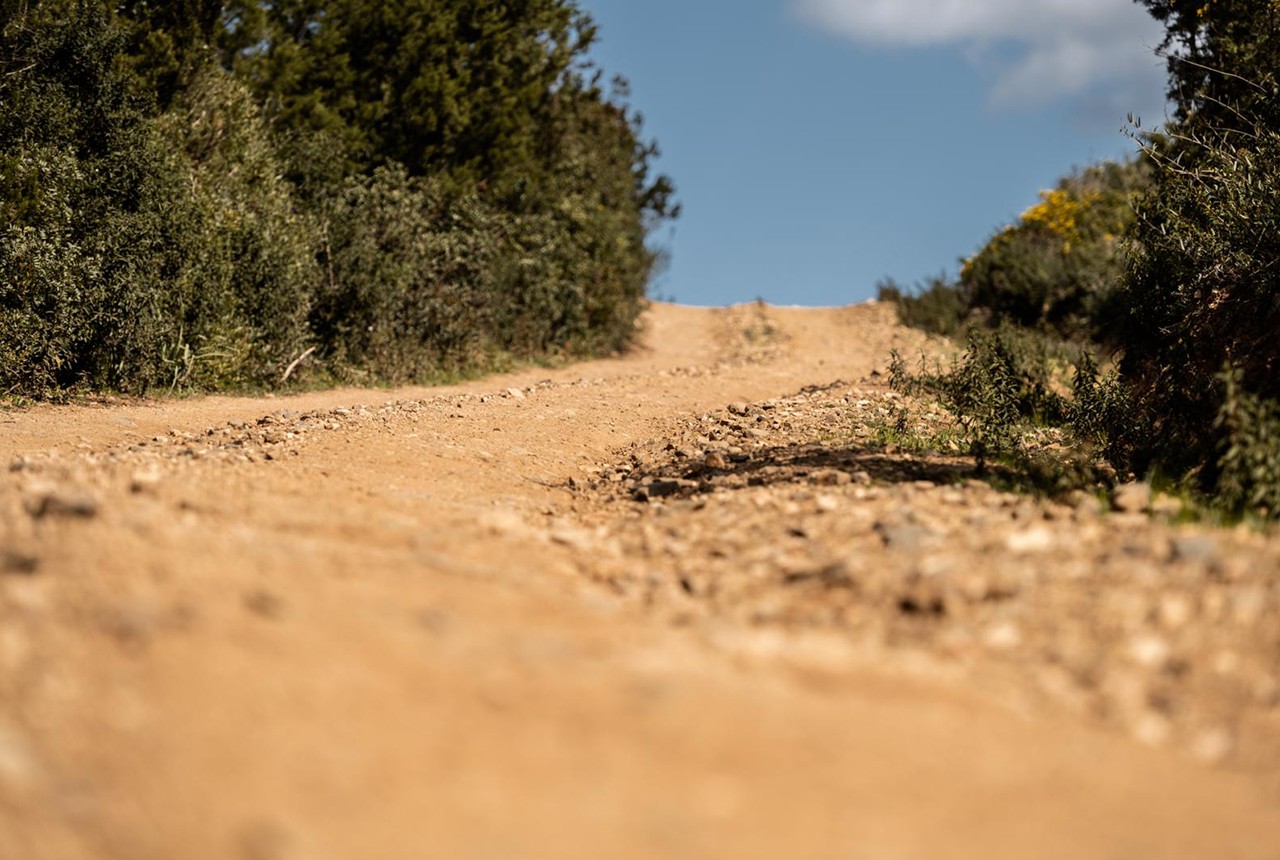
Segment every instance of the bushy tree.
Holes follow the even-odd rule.
[[[3,108],[0,112],[0,182],[4,225],[0,231],[0,383],[9,392],[48,394],[80,383],[117,388],[145,387],[160,376],[160,356],[173,328],[163,309],[163,285],[181,265],[187,247],[179,225],[185,221],[181,166],[166,150],[151,123],[150,104],[118,63],[128,35],[102,5],[85,2],[44,7],[35,3],[8,18],[2,35],[8,69],[0,86]]]
[[[572,0],[271,0],[30,0],[0,4],[0,383],[9,392],[50,397],[80,387],[143,391],[160,386],[206,389],[274,383],[297,356],[314,346],[320,368],[346,379],[398,381],[489,364],[501,353],[526,357],[611,351],[629,343],[656,255],[646,242],[655,225],[676,213],[669,180],[649,172],[656,149],[642,141],[638,119],[617,96],[605,93],[585,58],[595,27]]]
[[[357,380],[375,378],[394,382],[425,378],[436,372],[475,368],[492,359],[496,338],[492,307],[497,257],[504,240],[505,217],[475,198],[449,198],[434,180],[410,177],[402,166],[377,168],[372,175],[348,178],[339,192],[326,198],[320,211],[325,225],[323,260],[324,276],[312,314],[313,330],[325,348],[332,371],[342,378]]]
[[[589,18],[564,0],[319,0],[286,0],[256,3],[255,14],[238,16],[236,26],[259,29],[251,44],[232,59],[238,69],[277,112],[278,122],[288,130],[325,131],[343,140],[355,164],[403,164],[412,176],[443,172],[461,181],[506,187],[544,162],[538,141],[559,81],[589,47],[596,31]]]
[[[1121,241],[1133,220],[1133,202],[1148,181],[1148,167],[1142,160],[1126,162],[1105,162],[1065,176],[1054,189],[1042,193],[1040,201],[1025,211],[1017,222],[1002,229],[962,266],[960,283],[970,309],[983,312],[994,324],[1008,322],[1027,327],[1043,327],[1062,336],[1112,340],[1122,319],[1115,302],[1124,271]]]
[[[1280,7],[1272,0],[1135,0],[1165,26],[1166,34],[1161,49],[1168,58],[1169,96],[1176,109],[1176,128],[1182,132],[1221,132],[1228,129],[1251,131],[1258,123],[1273,128],[1280,127],[1277,97],[1280,92]]]
[[[1128,309],[1121,374],[1134,406],[1123,425],[1115,427],[1113,450],[1141,471],[1154,466],[1175,474],[1194,472],[1206,490],[1227,490],[1234,501],[1269,497],[1265,485],[1280,467],[1241,470],[1240,463],[1280,458],[1272,433],[1253,433],[1242,426],[1250,415],[1265,416],[1280,397],[1280,158],[1280,115],[1275,111],[1276,58],[1280,56],[1280,8],[1270,2],[1155,3],[1142,0],[1169,28],[1171,91],[1178,103],[1178,118],[1163,136],[1149,137],[1146,147],[1155,167],[1153,188],[1140,205],[1135,233],[1138,247],[1122,299]],[[1240,456],[1240,439],[1250,439],[1248,457]],[[1226,368],[1232,388],[1223,382]]]

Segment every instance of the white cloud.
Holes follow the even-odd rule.
[[[1090,110],[1104,104],[1122,111],[1163,106],[1164,65],[1152,52],[1162,37],[1162,28],[1134,0],[791,0],[802,18],[861,44],[889,47],[955,47],[992,78],[990,100],[997,107],[1036,106],[1056,99],[1071,98]]]

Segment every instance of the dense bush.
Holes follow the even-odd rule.
[[[1125,314],[1118,298],[1125,271],[1124,241],[1130,234],[1134,204],[1149,181],[1149,167],[1144,158],[1125,162],[1103,162],[1063,177],[1053,190],[1042,192],[1039,202],[1027,209],[1016,222],[999,230],[973,255],[964,261],[958,281],[940,275],[908,291],[890,279],[877,285],[877,298],[894,303],[903,324],[951,337],[976,324],[995,328],[1007,324],[1041,330],[1055,337],[1115,344]]]
[[[1069,179],[966,263],[961,290],[970,310],[985,307],[993,318],[1059,334],[1088,335],[1116,348],[1119,370],[1101,378],[1090,356],[1078,360],[1072,394],[1059,418],[1064,431],[1082,449],[1101,448],[1119,470],[1162,477],[1205,492],[1223,507],[1280,516],[1280,79],[1280,8],[1274,3],[1137,0],[1165,24],[1175,119],[1160,134],[1144,135],[1141,162],[1087,171]],[[1018,375],[991,344],[977,340],[949,373],[914,378],[909,384],[937,395],[960,415],[981,453],[1017,438],[1026,410],[1012,408]],[[1127,226],[1129,257],[1121,279],[1113,238]],[[1132,219],[1127,213],[1134,191],[1142,188]]]
[[[1280,12],[1274,4],[1223,2],[1192,10],[1180,4],[1142,0],[1169,28],[1171,94],[1178,106],[1178,119],[1164,135],[1149,136],[1144,145],[1155,169],[1153,186],[1139,206],[1135,231],[1137,251],[1121,299],[1128,313],[1123,332],[1122,381],[1134,408],[1112,428],[1112,453],[1140,472],[1155,468],[1174,475],[1192,474],[1200,487],[1232,505],[1266,505],[1273,514],[1280,513],[1280,441],[1274,433],[1276,404],[1280,401],[1280,106],[1275,63],[1280,59]]]
[[[1117,442],[1139,470],[1155,465],[1173,472],[1200,471],[1202,485],[1212,489],[1218,478],[1217,457],[1225,443],[1217,418],[1224,405],[1223,365],[1228,364],[1239,391],[1270,401],[1280,397],[1280,132],[1260,129],[1248,138],[1234,134],[1199,139],[1197,156],[1188,162],[1170,160],[1156,149],[1159,169],[1156,188],[1141,206],[1137,232],[1142,250],[1135,259],[1123,298],[1130,312],[1124,332],[1125,354],[1120,368],[1137,408],[1128,427],[1116,427]],[[1185,149],[1193,141],[1186,137],[1178,144]]]
[[[890,385],[901,392],[934,396],[956,417],[980,473],[985,470],[988,459],[1019,454],[1025,428],[1063,423],[1070,411],[1069,401],[1055,389],[1055,358],[1047,339],[1007,325],[995,330],[973,328],[967,333],[966,348],[946,369],[923,366],[914,374],[895,352],[890,368]]]
[[[959,282],[970,310],[977,310],[996,324],[1004,322],[1045,329],[1070,338],[1113,339],[1121,318],[1116,299],[1125,269],[1120,243],[1133,219],[1133,200],[1147,182],[1148,168],[1142,160],[1122,163],[1106,162],[1069,175],[1020,216],[1018,221],[995,234],[982,249],[964,262]]]
[[[377,169],[370,177],[353,177],[320,208],[326,227],[322,260],[324,277],[312,314],[313,331],[325,346],[331,369],[344,378],[373,378],[402,381],[479,364],[491,349],[494,262],[501,239],[496,215],[473,200],[449,205],[431,181],[411,179],[401,166]]]
[[[648,173],[655,152],[620,99],[602,92],[584,59],[596,28],[572,0],[542,0],[514,5],[488,0],[221,2],[213,0],[33,0],[0,8],[0,391],[49,398],[83,387],[140,392],[161,387],[204,390],[276,383],[300,355],[314,354],[311,371],[353,380],[401,381],[491,364],[501,356],[579,355],[617,350],[632,338],[655,256],[645,241],[659,222],[676,214],[669,180]]]
[[[16,17],[5,21],[4,37],[7,66],[0,92],[0,128],[4,226],[0,242],[0,380],[5,391],[46,396],[76,384],[116,388],[142,388],[163,380],[166,359],[180,338],[181,322],[170,311],[168,290],[194,247],[189,225],[195,217],[181,162],[151,122],[148,106],[116,63],[126,36],[103,8],[85,2],[56,17]]]
[[[266,384],[277,380],[285,367],[314,341],[308,325],[312,299],[321,282],[317,257],[321,232],[317,218],[301,212],[292,186],[281,178],[283,168],[259,109],[246,87],[218,67],[202,70],[159,123],[162,130],[183,154],[194,217],[188,228],[193,236],[191,252],[169,290],[171,306],[183,329],[175,375],[178,384],[204,389],[249,383]]]
[[[960,332],[964,327],[970,311],[969,299],[963,290],[944,275],[939,275],[912,289],[903,288],[891,278],[883,279],[877,286],[877,300],[891,303],[896,307],[899,319],[905,325],[938,335],[951,336]]]

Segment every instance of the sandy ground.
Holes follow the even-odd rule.
[[[889,351],[931,348],[876,305],[826,310],[654,306],[641,349],[621,358],[428,390],[347,390],[263,399],[222,398],[0,412],[0,631],[0,858],[378,858],[1280,858],[1280,652],[1276,540],[1265,536],[1183,529],[1150,517],[1028,501],[966,482],[965,464],[952,456],[899,454],[876,443],[874,428],[897,408],[880,379]]]

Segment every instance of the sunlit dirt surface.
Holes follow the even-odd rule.
[[[951,452],[900,454],[876,435],[907,407],[913,422],[942,420],[925,404],[901,402],[882,382],[889,353],[942,349],[895,324],[887,307],[819,309],[653,307],[641,347],[625,357],[435,389],[338,391],[268,399],[223,398],[3,412],[0,416],[0,631],[0,858],[256,859],[325,858],[1280,858],[1280,543],[1265,535],[1176,526],[1144,514],[1116,514],[1003,494],[969,480],[969,465]]]

